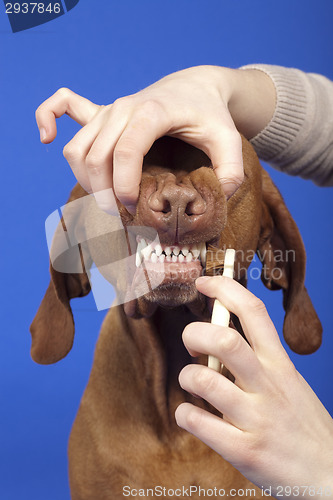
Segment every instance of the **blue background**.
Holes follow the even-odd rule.
[[[30,359],[30,337],[28,329],[49,281],[48,256],[44,232],[44,222],[47,216],[64,202],[75,180],[62,154],[62,148],[79,128],[67,116],[58,122],[59,134],[52,145],[41,145],[34,117],[35,108],[61,86],[66,86],[100,104],[110,103],[118,97],[135,92],[171,72],[194,65],[211,64],[235,67],[252,62],[263,62],[297,67],[306,71],[317,72],[333,78],[332,48],[333,36],[332,24],[333,4],[331,0],[282,0],[271,2],[264,0],[187,0],[147,1],[113,0],[97,1],[81,0],[72,11],[51,22],[24,32],[13,34],[3,9],[0,14],[1,95],[1,158],[2,202],[1,235],[0,440],[0,498],[4,500],[65,500],[69,498],[66,449],[69,432],[90,372],[95,341],[105,312],[97,312],[91,296],[72,302],[76,323],[76,338],[74,348],[66,359],[53,366],[39,366]],[[308,181],[288,177],[269,169],[301,231],[307,249],[308,261],[306,284],[324,327],[324,342],[318,353],[306,357],[290,354],[296,366],[310,384],[333,415],[332,374],[332,269],[332,189],[319,189]],[[280,292],[270,293],[257,281],[249,285],[266,303],[280,333],[283,316]]]

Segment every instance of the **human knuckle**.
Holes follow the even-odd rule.
[[[201,424],[202,420],[201,414],[194,408],[191,408],[187,413],[185,419],[186,427],[190,432],[194,432],[194,433],[201,428]]]
[[[231,331],[226,330],[219,337],[217,344],[218,351],[222,353],[231,353],[237,351],[240,346],[241,342],[241,337],[233,332]]]
[[[157,98],[149,97],[143,103],[142,102],[141,109],[145,116],[150,116],[154,117],[163,110],[163,106],[162,104]]]
[[[95,170],[96,168],[100,168],[103,163],[103,160],[100,155],[99,155],[95,153],[89,153],[86,158],[86,161],[85,161],[87,169],[90,170]]]
[[[114,152],[114,159],[115,161],[126,162],[133,158],[133,155],[135,155],[137,151],[137,147],[135,144],[133,139],[125,138],[127,139],[121,139],[115,147]]]
[[[119,111],[121,112],[125,110],[128,106],[132,105],[133,100],[132,97],[133,96],[125,96],[123,97],[117,98],[112,104],[110,107],[114,111]]]
[[[63,149],[63,155],[66,159],[67,161],[72,162],[70,161],[75,161],[82,158],[83,154],[82,150],[79,146],[69,142]]]
[[[121,108],[124,101],[124,98],[119,98],[115,100],[112,104],[112,109],[114,110],[118,108]]]
[[[49,99],[47,99],[41,103],[37,108],[35,111],[35,116],[37,120],[44,112],[47,112],[50,108],[50,103]]]
[[[72,91],[68,88],[66,87],[62,87],[58,89],[55,94],[59,97],[66,99],[67,98],[72,95]]]
[[[195,371],[193,375],[194,384],[196,389],[200,394],[204,391],[212,392],[216,389],[217,383],[215,376],[214,377],[215,373],[211,370],[204,368],[201,369],[196,371]]]
[[[250,309],[258,315],[263,315],[267,314],[267,311],[265,305],[262,300],[255,296],[252,296],[248,298],[247,303],[249,309]]]

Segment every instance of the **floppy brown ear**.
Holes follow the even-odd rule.
[[[63,266],[70,261],[71,266],[75,265],[74,269],[82,269],[84,272],[68,273],[57,271],[50,265],[51,280],[44,297],[30,328],[32,338],[31,355],[33,360],[41,364],[49,364],[54,363],[65,357],[72,347],[74,336],[74,321],[69,301],[73,298],[87,295],[90,290],[90,285],[86,271],[83,256],[83,249],[80,245],[71,248],[61,256]],[[79,214],[75,208],[70,212],[66,213],[66,221],[62,220],[57,229],[54,239],[60,234],[68,234],[68,225],[79,224]],[[77,184],[71,193],[68,203],[86,195],[85,191]],[[74,260],[80,261],[75,264]]]
[[[261,227],[261,234],[257,253],[263,265],[262,272],[262,280],[266,287],[272,290],[283,289],[283,304],[285,312],[283,331],[286,342],[293,351],[300,354],[308,354],[317,350],[321,344],[322,334],[322,327],[304,284],[305,278],[306,255],[302,239],[296,224],[288,210],[281,195],[265,170],[262,171],[263,205]]]

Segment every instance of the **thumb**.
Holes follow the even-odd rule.
[[[208,154],[211,160],[214,172],[221,184],[227,199],[231,197],[240,186],[244,179],[243,161],[242,152],[242,140],[240,135],[236,129],[232,133],[228,132],[227,134],[223,133],[218,137],[214,141],[211,145]]]

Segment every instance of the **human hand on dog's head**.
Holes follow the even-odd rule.
[[[333,420],[310,387],[297,371],[280,342],[278,335],[263,303],[236,281],[222,277],[203,277],[196,281],[198,290],[209,297],[216,298],[238,317],[249,343],[235,330],[206,323],[191,323],[184,329],[183,340],[187,349],[192,356],[203,354],[213,355],[221,361],[235,377],[235,383],[210,368],[197,364],[188,365],[181,371],[179,379],[183,389],[204,399],[223,414],[223,419],[189,403],[183,403],[177,408],[176,417],[178,425],[196,436],[220,454],[257,486],[272,489],[271,494],[275,497],[280,489],[289,497],[299,485],[310,485],[314,493],[322,488],[330,498],[333,493],[332,473],[333,467]],[[315,494],[304,491],[305,498],[320,498]]]
[[[211,160],[217,176],[222,184],[225,193],[229,198],[243,182],[242,144],[238,129],[248,138],[254,136],[264,127],[271,117],[275,103],[275,95],[271,81],[263,72],[252,70],[234,70],[211,66],[199,66],[171,74],[136,94],[124,97],[107,106],[99,106],[65,88],[61,89],[39,106],[36,115],[42,143],[51,143],[56,135],[56,119],[66,113],[83,127],[64,148],[64,154],[78,181],[87,192],[96,192],[113,188],[120,202],[133,212],[138,198],[143,158],[157,138],[167,135],[179,138],[205,152]],[[97,198],[100,207],[108,211],[114,211],[112,200],[103,198],[102,192]]]

